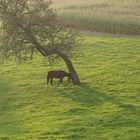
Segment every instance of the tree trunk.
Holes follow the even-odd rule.
[[[56,54],[62,58],[65,62],[67,66],[69,72],[72,77],[72,80],[75,85],[81,84],[80,83],[80,81],[77,73],[71,61],[67,56],[67,55],[64,54],[59,51],[54,49],[54,50],[47,49],[47,48],[39,44],[35,37],[33,36],[31,32],[26,29],[22,26],[19,27],[26,33],[26,34],[29,38],[29,39],[31,42],[35,47],[42,55],[46,57],[52,54]]]
[[[77,85],[80,84],[80,81],[77,73],[70,59],[64,54],[60,52],[57,52],[57,53],[65,62],[67,66],[69,72],[72,77],[73,84]]]

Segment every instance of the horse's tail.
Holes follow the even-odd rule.
[[[49,73],[48,71],[47,79],[47,83],[48,85],[50,78]]]

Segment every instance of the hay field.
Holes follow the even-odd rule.
[[[67,0],[54,0],[54,7],[56,7],[58,11],[58,13],[59,19],[62,24],[66,26],[71,26],[77,29],[97,32],[126,35],[140,35],[140,0],[80,0],[76,1],[72,0],[71,1]]]

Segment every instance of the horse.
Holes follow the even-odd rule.
[[[68,77],[68,81],[70,81],[71,78],[72,80],[72,76],[68,73],[62,70],[51,70],[53,71],[49,71],[47,77],[47,84],[48,86],[50,79],[51,81],[51,85],[53,85],[53,78],[59,78],[60,79],[58,83],[58,87],[59,86],[61,82],[61,85],[63,83],[63,79],[66,77]]]

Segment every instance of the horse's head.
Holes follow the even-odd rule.
[[[72,78],[71,74],[68,73],[68,81],[72,80]]]

